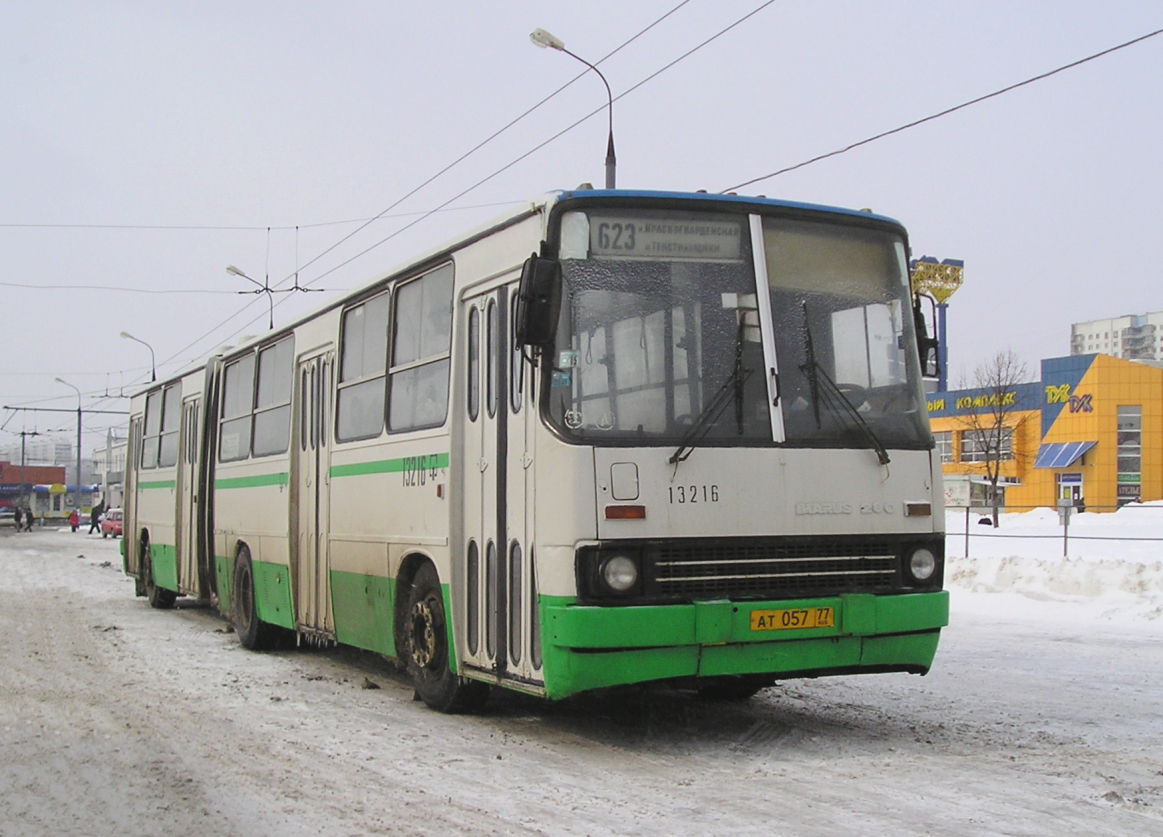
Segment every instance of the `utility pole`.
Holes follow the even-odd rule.
[[[37,431],[27,432],[22,430],[20,433],[21,439],[21,459],[20,480],[21,482],[19,507],[24,508],[25,506],[26,486],[25,470],[26,454],[25,441],[27,436],[35,436],[40,435]]]
[[[74,501],[74,510],[79,516],[81,509],[81,476],[82,454],[82,395],[79,388],[57,376],[55,381],[74,389],[77,393],[78,403],[76,412],[77,416],[77,436],[76,465]]]

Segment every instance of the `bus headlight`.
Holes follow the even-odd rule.
[[[626,555],[616,554],[605,559],[600,567],[600,576],[605,585],[612,591],[618,593],[624,593],[634,588],[638,580],[639,571],[636,562]]]
[[[919,582],[927,581],[932,577],[937,567],[937,561],[933,552],[926,548],[922,547],[913,551],[908,560],[908,570],[913,579]]]

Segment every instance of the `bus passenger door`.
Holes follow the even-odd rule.
[[[200,406],[200,398],[190,398],[183,403],[179,442],[176,501],[176,517],[177,523],[176,542],[178,566],[178,586],[184,592],[192,592],[201,597],[207,596],[208,591],[201,589],[198,567],[195,507],[199,501],[197,494],[198,460],[198,429]]]
[[[131,417],[127,442],[122,504],[123,508],[123,525],[122,548],[124,552],[123,567],[126,572],[136,575],[140,572],[140,529],[138,525],[137,514],[138,499],[137,492],[141,459],[140,443],[143,419],[141,415]]]
[[[464,624],[462,656],[471,666],[491,671],[502,678],[528,678],[529,608],[522,605],[527,601],[529,562],[525,560],[526,452],[524,423],[526,410],[513,411],[520,402],[512,388],[511,298],[516,289],[516,283],[467,300],[468,378],[465,453],[465,521],[464,554],[458,557],[464,568]]]
[[[302,632],[333,638],[334,631],[329,578],[330,567],[328,541],[329,529],[329,397],[335,354],[329,352],[299,359],[296,372],[296,417],[292,450],[293,467],[292,530],[296,539],[292,561],[297,628]]]

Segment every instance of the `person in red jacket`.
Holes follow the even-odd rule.
[[[80,519],[77,511],[75,508],[70,514],[68,519],[72,532],[76,532],[78,528]]]

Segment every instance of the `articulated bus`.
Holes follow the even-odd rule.
[[[301,642],[348,645],[377,652],[406,666],[423,701],[442,712],[474,708],[494,685],[555,699],[598,688],[661,681],[723,697],[748,697],[778,679],[878,672],[927,673],[947,619],[941,478],[923,397],[922,370],[932,343],[910,289],[907,235],[900,223],[874,214],[759,198],[585,189],[547,195],[296,322],[223,351],[199,368],[154,385],[131,400],[123,567],[153,607],[168,608],[182,595],[209,601],[232,621],[243,645],[258,650],[292,634]]]

